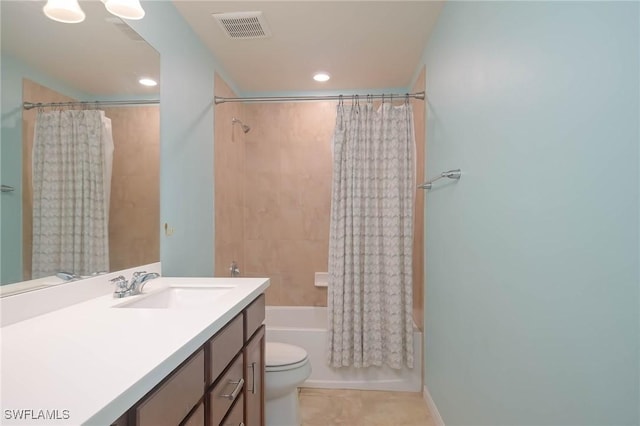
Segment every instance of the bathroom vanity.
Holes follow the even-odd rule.
[[[119,426],[206,425],[264,425],[264,339],[265,290],[269,284],[267,279],[237,278],[159,278],[149,282],[142,295],[116,299],[109,295],[101,296],[7,326],[2,328],[2,424],[115,425]]]
[[[149,426],[172,425],[198,426],[202,425],[257,426],[264,425],[264,408],[263,400],[265,327],[263,323],[265,315],[265,298],[262,294],[171,373],[165,378],[151,391],[115,422],[113,426]]]

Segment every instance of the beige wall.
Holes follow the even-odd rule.
[[[118,270],[158,261],[159,255],[159,107],[124,107],[104,109],[107,117],[111,118],[114,141],[114,156],[111,195],[109,232],[110,244],[110,270]],[[30,279],[32,262],[32,216],[33,212],[32,167],[32,153],[33,133],[37,110],[23,111],[23,279]],[[23,100],[34,102],[56,102],[73,101],[73,99],[26,79],[23,82]]]
[[[159,219],[159,145],[160,137],[159,106],[132,106],[130,107],[104,108],[106,116],[111,118],[114,144],[114,150],[109,223],[109,250],[111,270],[119,270],[159,261],[160,228]]]
[[[413,273],[413,313],[414,321],[422,331],[424,326],[424,225],[425,191],[421,189],[416,189],[414,216]],[[416,182],[420,183],[425,181],[425,174],[424,170],[425,158],[425,145],[426,141],[425,128],[425,101],[419,100],[413,100],[412,102],[414,121],[416,148]],[[424,66],[412,90],[413,93],[424,91],[426,86],[425,71]]]
[[[273,305],[293,305],[326,306],[327,288],[314,287],[314,273],[327,271],[331,185],[332,173],[331,141],[335,120],[335,102],[313,102],[309,103],[279,103],[247,105],[247,118],[254,128],[247,136],[246,141],[244,186],[246,197],[244,216],[245,224],[245,259],[247,272],[253,275],[268,275],[271,279],[271,287],[267,295],[267,303]]]
[[[271,284],[266,294],[268,305],[326,306],[327,290],[314,286],[314,273],[327,271],[332,167],[331,141],[335,122],[336,102],[311,102],[307,103],[222,104],[215,107],[215,170],[216,276],[228,276],[231,260],[238,261],[243,276],[270,278]],[[422,310],[423,278],[422,244],[423,195],[420,190],[416,200],[416,236],[414,246],[414,316],[419,327],[423,322]],[[414,103],[418,162],[418,180],[423,179],[424,125],[424,102]],[[216,96],[236,96],[221,79],[216,76]],[[237,125],[232,127],[232,117],[238,117],[251,127],[251,131],[245,135]]]

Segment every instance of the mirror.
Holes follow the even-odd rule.
[[[144,87],[137,81],[144,76],[159,81],[160,55],[123,21],[107,12],[102,2],[84,1],[79,3],[86,15],[86,20],[78,24],[64,24],[50,20],[41,11],[46,1],[1,1],[2,119],[1,183],[15,190],[0,193],[2,243],[0,277],[2,296],[66,282],[54,275],[32,280],[33,285],[5,285],[32,279],[33,180],[32,173],[34,127],[38,109],[22,110],[22,102],[104,101],[143,100],[159,99],[159,87]],[[109,272],[159,261],[159,105],[108,106],[104,104],[98,106],[111,121],[114,147],[108,207]],[[95,104],[83,106],[62,109],[96,109]],[[43,111],[56,111],[54,107]]]

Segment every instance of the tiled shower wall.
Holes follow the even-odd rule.
[[[274,305],[326,306],[327,288],[314,287],[314,272],[327,272],[331,184],[332,172],[331,140],[335,121],[335,104],[330,102],[300,103],[251,104],[246,107],[247,118],[254,128],[246,137],[244,186],[246,195],[244,212],[245,230],[245,258],[247,273],[254,275],[268,275],[271,279],[270,291],[267,295],[267,303]]]
[[[160,230],[159,217],[159,171],[160,158],[159,145],[160,137],[159,106],[133,106],[129,107],[104,108],[106,116],[111,118],[114,144],[114,149],[109,221],[109,239],[110,271],[119,270],[159,261]]]
[[[336,102],[309,102],[305,103],[223,104],[216,106],[215,116],[216,230],[216,276],[229,276],[229,263],[233,260],[239,261],[242,276],[269,277],[272,283],[266,294],[268,305],[326,306],[327,290],[314,286],[314,273],[327,271],[332,165],[331,141],[335,124]],[[223,81],[216,78],[216,96],[235,96]],[[413,312],[422,312],[422,275],[414,281],[420,288],[414,300],[417,305]],[[231,121],[234,116],[251,126],[251,132],[244,134],[238,125],[232,126]],[[416,244],[422,245],[422,231],[416,235]],[[415,322],[421,327],[423,317],[418,317]],[[416,117],[423,121],[424,114],[417,112]],[[424,129],[420,139],[416,133],[418,141],[424,142]],[[423,161],[418,159],[418,165],[421,169]],[[415,260],[422,264],[422,256]],[[422,223],[422,213],[417,220]]]
[[[152,263],[159,261],[159,107],[131,107],[105,108],[105,113],[112,121],[114,152],[111,192],[109,232],[110,244],[110,270],[121,270],[137,265]],[[37,109],[23,111],[23,275],[24,280],[31,278],[32,224],[32,171],[31,166],[33,134]],[[25,79],[23,83],[23,99],[40,102],[53,102],[72,101],[74,100],[32,81]]]

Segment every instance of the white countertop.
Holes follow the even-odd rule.
[[[168,286],[195,286],[232,285],[237,287],[222,296],[211,309],[200,310],[120,308],[111,307],[142,296],[133,296],[123,299],[114,299],[111,294],[99,297],[1,328],[0,389],[0,425],[109,425],[142,397],[268,287],[269,280],[261,278],[174,278],[162,277],[148,282],[143,290],[145,294],[157,291]],[[22,420],[15,419],[20,410],[29,417]],[[37,418],[47,415],[46,409],[54,419]]]

